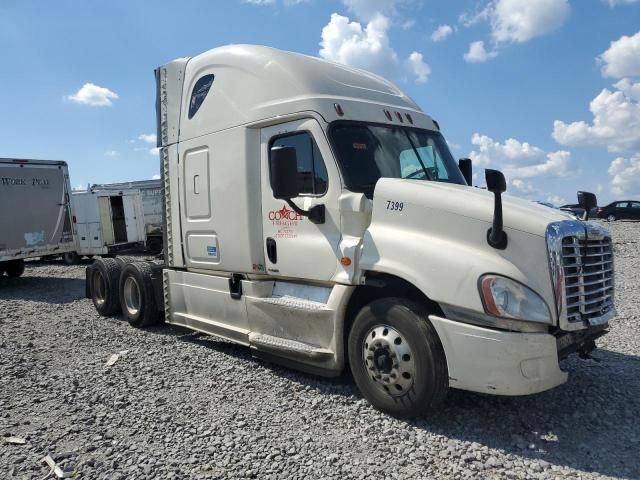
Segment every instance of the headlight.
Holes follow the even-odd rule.
[[[488,314],[503,318],[546,323],[552,323],[548,306],[542,298],[532,290],[516,281],[502,276],[487,274],[479,278],[480,293],[485,310]]]

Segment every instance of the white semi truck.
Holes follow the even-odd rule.
[[[470,186],[471,166],[468,159],[455,163],[437,123],[395,85],[374,74],[314,58],[259,46],[233,45],[171,62],[156,69],[158,132],[165,200],[164,264],[101,259],[87,269],[87,290],[100,314],[111,315],[121,311],[134,328],[164,321],[249,346],[254,355],[320,375],[335,376],[349,368],[363,396],[382,411],[405,416],[421,415],[441,403],[449,388],[503,395],[525,395],[547,390],[568,380],[558,361],[573,351],[588,355],[614,315],[613,255],[610,236],[603,227],[502,194],[506,186],[501,172],[486,170],[488,191]],[[596,196],[583,192],[582,203],[592,205]]]
[[[63,261],[68,264],[76,264],[82,256],[92,257],[96,255],[108,256],[126,250],[143,247],[145,240],[145,228],[141,192],[135,189],[123,190],[102,190],[93,188],[85,191],[74,191],[71,196],[73,213],[73,219],[77,232],[77,247],[74,251],[63,253]]]
[[[70,189],[68,169],[66,162],[22,159],[0,158],[0,276],[19,277],[24,271],[24,260],[29,258],[63,254],[76,249],[73,226],[71,220],[71,212],[69,196]]]

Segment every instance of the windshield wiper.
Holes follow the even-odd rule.
[[[428,180],[433,180],[433,179],[428,171],[425,166],[416,147],[410,137],[408,132],[405,130],[404,132],[422,168]]]

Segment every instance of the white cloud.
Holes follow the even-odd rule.
[[[69,100],[76,103],[92,106],[112,106],[112,101],[117,99],[120,97],[115,93],[107,88],[98,86],[92,83],[85,83],[75,94],[65,97]]]
[[[398,13],[396,7],[398,0],[342,0],[347,9],[351,12],[358,18],[369,22],[379,15],[388,16]]]
[[[623,36],[618,39],[610,43],[609,48],[596,59],[602,64],[602,72],[603,76],[608,77],[619,78],[627,76],[640,76],[640,31],[632,36]]]
[[[156,147],[149,149],[148,152],[150,155],[158,155],[159,153],[160,148],[159,147]]]
[[[139,135],[138,139],[144,142],[151,144],[156,144],[157,140],[157,138],[156,134],[152,133],[150,134],[143,134]]]
[[[108,157],[114,157],[118,155],[118,152],[114,150],[112,150],[104,152],[104,155]]]
[[[630,158],[618,157],[611,162],[608,172],[612,178],[611,183],[611,191],[616,195],[640,195],[640,153],[637,153]]]
[[[583,121],[574,122],[568,124],[559,120],[554,121],[553,138],[562,145],[572,146],[602,145],[607,147],[609,151],[616,152],[640,149],[640,103],[637,98],[640,83],[633,83],[627,80],[615,84],[617,91],[611,91],[605,88],[590,102],[590,110],[593,115],[592,125],[590,125]]]
[[[569,152],[562,150],[547,153],[541,149],[526,142],[521,142],[512,138],[507,139],[503,144],[487,136],[474,133],[470,142],[478,148],[470,153],[470,158],[478,165],[487,167],[488,166],[502,170],[509,179],[520,179],[544,176],[563,176],[567,174],[570,166],[571,156]],[[525,182],[513,186],[524,188]]]
[[[450,25],[444,24],[439,26],[438,26],[436,30],[432,33],[431,38],[433,42],[439,42],[444,40],[453,32],[453,28]]]
[[[465,12],[459,16],[458,22],[464,26],[469,27],[480,22],[489,22],[491,27],[492,49],[487,53],[484,43],[479,41],[471,43],[469,50],[465,55],[465,60],[469,62],[483,62],[490,58],[497,56],[499,48],[509,43],[522,43],[555,30],[564,24],[569,16],[570,10],[569,0],[492,0],[481,9],[474,12]]]
[[[429,66],[424,62],[422,54],[414,51],[409,56],[407,61],[409,70],[415,75],[417,83],[422,83],[426,82],[431,71]]]
[[[328,24],[322,30],[319,55],[323,58],[347,65],[372,71],[388,78],[400,77],[402,66],[398,54],[390,45],[388,34],[390,23],[389,19],[382,14],[378,14],[364,27],[357,21],[350,22],[348,17],[333,13]],[[421,54],[414,52],[405,61],[404,68],[414,77],[417,82],[425,82],[430,71]]]
[[[611,8],[615,7],[615,6],[632,4],[637,2],[639,0],[607,0],[608,3]]]
[[[518,178],[511,180],[512,186],[521,193],[526,194],[530,194],[537,193],[539,190],[530,183]]]
[[[416,23],[417,22],[413,19],[409,19],[409,20],[404,21],[401,26],[402,29],[404,30],[408,30],[414,27]]]
[[[640,82],[634,84],[629,78],[625,78],[621,80],[614,84],[615,88],[619,90],[625,94],[628,97],[633,100],[640,101]]]
[[[465,62],[473,63],[480,63],[485,61],[491,58],[495,58],[497,55],[496,51],[487,52],[484,45],[484,41],[475,41],[470,44],[469,49],[464,55]]]
[[[568,0],[498,0],[493,3],[490,18],[493,39],[499,43],[523,43],[533,38],[550,32],[562,26],[570,14],[570,6]]]
[[[152,176],[153,181],[154,180],[158,180],[161,179],[161,176],[158,174],[156,174]]]
[[[567,203],[565,199],[564,198],[554,194],[548,194],[546,200],[551,203],[557,206],[566,204]]]

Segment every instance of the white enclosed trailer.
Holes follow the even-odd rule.
[[[76,226],[78,241],[78,247],[76,251],[67,253],[63,257],[66,263],[76,263],[80,256],[110,255],[121,251],[144,246],[145,232],[142,198],[139,190],[96,190],[92,189],[85,191],[74,191],[72,195],[73,219]]]
[[[612,248],[609,233],[600,226],[505,195],[505,177],[495,170],[486,170],[488,191],[470,187],[471,167],[469,159],[455,163],[437,124],[394,84],[374,74],[310,57],[257,46],[233,45],[171,62],[156,70],[158,131],[165,199],[165,264],[98,261],[87,270],[88,291],[101,315],[121,311],[134,327],[156,323],[161,309],[166,322],[215,335],[249,347],[254,355],[324,375],[339,375],[348,365],[362,394],[380,410],[408,416],[426,412],[442,401],[449,387],[501,395],[525,395],[555,387],[568,379],[558,361],[575,350],[587,355],[614,315]],[[584,205],[593,204],[595,195],[581,194]]]
[[[135,189],[140,191],[142,198],[142,203],[144,216],[145,234],[145,244],[148,250],[153,253],[158,253],[162,250],[163,232],[163,219],[162,215],[163,209],[162,184],[160,179],[145,180],[107,184],[94,184],[91,189],[118,191],[126,189]]]
[[[62,161],[48,161],[0,158],[0,277],[5,273],[11,277],[20,276],[24,270],[24,259],[52,255],[56,255],[75,250],[74,234],[71,219],[69,194],[70,190],[67,164]]]

